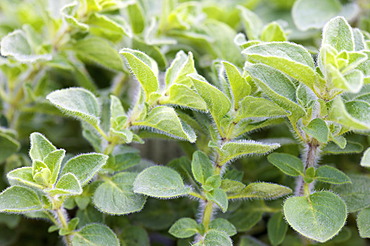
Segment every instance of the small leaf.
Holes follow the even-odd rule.
[[[307,126],[303,127],[303,129],[307,134],[316,139],[320,142],[323,143],[327,143],[329,139],[329,129],[324,120],[323,120],[319,118],[316,118],[312,120]]]
[[[362,157],[360,165],[364,167],[370,167],[370,148],[368,148],[364,153]]]
[[[282,41],[287,41],[287,37],[282,27],[276,22],[272,22],[267,25],[264,28],[261,35],[261,40],[265,42]]]
[[[227,235],[232,236],[236,234],[237,234],[236,227],[227,220],[222,218],[217,218],[215,219],[214,219],[210,222],[209,227],[211,229],[217,230],[218,231],[222,231],[226,233]]]
[[[316,180],[327,183],[336,184],[340,184],[351,183],[351,179],[345,174],[341,171],[333,167],[326,165],[322,166],[320,166],[316,171]]]
[[[230,237],[228,236],[226,232],[216,230],[212,229],[213,230],[209,230],[205,236],[204,241],[204,246],[232,246],[232,241]]]
[[[173,84],[178,84],[190,86],[192,83],[189,77],[186,76],[189,74],[196,73],[193,56],[191,52],[187,55],[182,51],[179,51],[168,69],[167,69],[165,77],[166,85],[169,86]]]
[[[281,146],[278,144],[271,144],[258,142],[250,140],[238,140],[236,141],[231,141],[224,144],[219,150],[220,157],[219,161],[219,165],[223,165],[228,162],[236,158],[240,158],[245,155],[252,154],[264,154],[273,150]]]
[[[143,88],[145,93],[148,100],[150,94],[157,91],[159,87],[158,77],[158,67],[156,62],[152,58],[148,56],[144,53],[139,51],[125,48],[120,51],[120,52],[127,60],[129,66],[136,78]]]
[[[227,210],[228,206],[228,199],[225,191],[221,190],[223,189],[215,188],[217,189],[213,189],[211,192],[207,193],[206,194],[207,201],[208,200],[215,202],[221,209],[224,214]]]
[[[370,238],[370,208],[365,208],[358,213],[357,218],[357,224],[359,231],[360,236],[363,238]]]
[[[75,233],[73,233],[72,244],[74,246],[89,246],[93,245],[108,246],[120,246],[119,241],[116,236],[110,228],[104,225],[98,224],[88,224]]]
[[[134,185],[134,192],[142,194],[149,196],[161,198],[172,198],[184,195],[190,192],[190,188],[185,186],[181,177],[177,172],[170,168],[162,166],[154,166],[146,169],[139,174],[135,180]]]
[[[6,134],[0,133],[0,150],[1,148],[0,155],[0,163],[6,160],[11,155],[19,150],[20,146],[19,142],[10,136]]]
[[[137,175],[134,173],[123,172],[115,175],[110,179],[106,179],[103,184],[98,187],[94,193],[93,201],[96,207],[101,211],[105,213],[118,215],[127,214],[139,211],[142,209],[145,203],[146,199],[143,195],[135,194],[133,191],[133,183]]]
[[[38,160],[43,161],[45,157],[55,150],[56,150],[56,148],[46,137],[41,134],[36,132],[37,133],[32,133],[30,136],[31,147],[29,153],[30,156],[32,160]]]
[[[323,154],[347,154],[360,153],[363,151],[363,147],[361,144],[354,142],[349,142],[348,141],[343,149],[341,148],[336,144],[330,142],[330,143],[323,148]]]
[[[110,98],[110,117],[114,119],[117,119],[119,117],[125,116],[125,111],[119,98],[113,95],[111,95]],[[112,125],[111,126],[112,128]]]
[[[303,175],[304,166],[301,160],[298,158],[292,155],[283,153],[271,153],[267,158],[269,162],[278,168],[283,172],[288,175],[293,176],[298,176]]]
[[[232,196],[229,196],[229,199],[250,198],[263,199],[275,199],[286,195],[292,193],[292,190],[288,187],[276,184],[263,182],[257,182],[255,183],[251,183],[240,191],[239,192],[235,192]]]
[[[267,224],[268,236],[269,239],[272,245],[274,246],[278,245],[282,243],[285,237],[288,227],[288,226],[283,217],[283,213],[278,212],[273,215],[269,220]]]
[[[192,236],[198,233],[198,224],[194,219],[188,218],[181,218],[174,223],[169,230],[169,233],[172,235],[177,238],[187,238]]]
[[[152,109],[149,113],[147,117],[142,121],[134,122],[133,125],[149,127],[159,130],[164,133],[172,137],[188,140],[190,142],[195,142],[196,136],[194,130],[188,125],[180,119],[173,108],[165,106],[159,106]]]
[[[17,184],[21,185],[25,185],[31,187],[37,188],[39,189],[43,189],[44,187],[35,182],[35,181],[33,178],[32,171],[32,167],[22,167],[13,170],[7,174],[7,177],[11,185],[17,185]]]
[[[81,60],[85,60],[92,61],[103,66],[108,69],[111,69],[119,71],[123,71],[123,64],[122,60],[117,51],[117,50],[112,47],[113,45],[105,39],[96,37],[87,37],[79,40],[73,45],[73,49],[75,53],[79,56]]]
[[[168,90],[168,97],[163,98],[165,99],[160,99],[159,103],[162,104],[170,104],[196,109],[202,111],[207,111],[207,105],[201,96],[193,89],[181,84],[172,84]]]
[[[212,176],[214,172],[214,168],[212,163],[208,157],[207,155],[200,151],[195,151],[197,152],[194,152],[192,160],[191,165],[192,172],[195,179],[197,181],[202,184],[205,184],[206,180],[211,176]]]
[[[326,44],[330,45],[339,52],[344,51],[353,51],[354,49],[354,39],[351,27],[345,19],[344,17],[340,16],[339,16],[330,20],[325,26],[323,30],[322,46]]]
[[[146,22],[144,12],[142,8],[139,3],[140,2],[131,2],[127,7],[127,9],[128,15],[130,19],[131,27],[132,28],[134,33],[137,34],[141,33],[144,30]]]
[[[79,119],[87,122],[96,127],[99,123],[100,108],[96,97],[89,91],[85,89],[81,88],[69,88],[55,91],[49,94],[46,98],[52,103],[65,113],[70,116],[75,117]]]
[[[347,217],[347,210],[346,205],[342,199],[333,193],[328,191],[320,191],[312,194],[306,197],[305,196],[299,197],[291,197],[286,200],[284,204],[284,214],[287,221],[296,231],[308,238],[318,241],[322,243],[327,241],[336,235],[344,225]]]
[[[244,28],[248,38],[248,40],[259,40],[259,37],[261,33],[263,27],[263,23],[261,19],[254,13],[248,9],[242,6],[238,6],[238,7]]]
[[[91,179],[101,168],[106,162],[108,158],[108,156],[102,154],[94,153],[88,154],[82,154],[74,157],[68,160],[68,161],[64,166],[62,170],[61,175],[63,175],[67,173],[71,173],[75,175],[82,186],[88,183]]]
[[[74,174],[70,173],[67,173],[62,176],[61,177],[56,184],[54,189],[46,190],[49,194],[53,196],[58,195],[80,195],[82,192],[81,184],[79,182],[77,178]]]
[[[228,220],[236,227],[238,232],[245,232],[249,230],[254,226],[261,220],[264,213],[261,209],[261,208],[265,206],[263,200],[249,200],[245,202],[242,205],[228,217]]]
[[[36,193],[32,190],[28,188],[19,186],[12,186],[3,191],[0,195],[0,212],[19,213],[38,210],[42,210],[42,205],[40,200]]]
[[[61,164],[64,158],[65,154],[65,150],[61,149],[57,150],[55,150],[51,152],[44,158],[44,162],[51,172],[50,183],[53,184],[55,183],[58,177],[61,166]]]

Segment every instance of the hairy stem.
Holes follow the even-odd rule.
[[[55,213],[58,221],[58,225],[59,227],[67,230],[68,228],[68,217],[66,212],[64,208],[62,207],[61,207],[57,209],[56,208]],[[64,240],[67,246],[71,246],[72,244],[72,240],[71,235],[65,235],[64,238]]]
[[[209,229],[209,225],[212,219],[213,211],[213,202],[211,201],[206,201],[206,202],[203,213],[202,218],[202,222],[204,226],[206,231]]]

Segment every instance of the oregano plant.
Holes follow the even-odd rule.
[[[70,246],[107,245],[147,246],[152,245],[239,246],[254,245],[365,245],[370,237],[370,179],[368,171],[370,159],[370,7],[366,1],[270,0],[231,1],[67,0],[32,0],[22,1],[2,0],[0,6],[0,172],[0,245],[66,245]]]

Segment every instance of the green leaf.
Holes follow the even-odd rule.
[[[213,229],[208,231],[204,238],[204,246],[232,246],[232,241],[230,237],[228,236],[226,232],[215,230]]]
[[[93,245],[106,246],[120,246],[119,241],[113,231],[108,227],[104,225],[98,224],[88,224],[75,233],[73,233],[72,244],[74,246],[89,246]]]
[[[94,126],[97,126],[99,123],[100,107],[97,98],[89,91],[85,89],[81,88],[69,88],[55,91],[49,94],[46,98],[52,103],[69,116],[75,117],[81,120],[85,121]]]
[[[11,185],[25,185],[31,187],[37,188],[39,189],[43,189],[44,187],[35,182],[34,178],[33,180],[32,167],[22,167],[13,170],[7,174],[7,177]]]
[[[116,119],[119,117],[126,116],[125,111],[119,98],[113,95],[111,95],[110,98],[110,113],[111,121],[113,120],[111,119]],[[111,122],[111,126],[112,128],[112,124]]]
[[[130,2],[132,3],[127,6],[127,12],[130,19],[131,27],[132,28],[134,33],[137,34],[142,33],[145,27],[145,21],[146,23],[144,12],[142,8],[139,3],[140,2]]]
[[[6,134],[0,133],[0,150],[1,148],[0,155],[0,163],[6,160],[11,155],[19,150],[20,146],[19,142],[10,136]]]
[[[0,195],[0,212],[19,213],[31,211],[42,210],[42,205],[40,200],[36,193],[32,190],[28,188],[19,186],[12,186],[3,191]]]
[[[225,191],[221,190],[223,189],[215,188],[217,189],[213,189],[211,192],[207,193],[206,194],[207,201],[208,200],[215,202],[221,209],[224,214],[227,210],[228,206],[228,199]]]
[[[204,190],[210,191],[214,189],[219,188],[221,186],[221,182],[222,180],[220,175],[213,175],[209,177],[208,177],[205,182],[203,186],[202,186]]]
[[[188,125],[180,119],[174,109],[170,107],[164,106],[159,106],[152,109],[149,113],[147,117],[142,121],[134,122],[133,125],[148,127],[153,128],[160,131],[165,134],[175,138],[178,138],[186,140],[190,142],[195,142],[196,136],[194,130]]]
[[[204,78],[196,74],[192,74],[188,76],[192,79],[192,80],[196,89],[201,97],[203,98],[206,103],[211,114],[216,123],[219,124],[221,120],[229,111],[231,107],[231,103],[225,94],[215,87],[207,82]]]
[[[262,32],[261,37],[261,41],[267,42],[280,41],[287,41],[287,37],[282,27],[276,22],[271,22],[271,23],[265,26]]]
[[[254,13],[248,9],[242,6],[238,6],[238,7],[244,28],[247,35],[248,40],[259,40],[259,37],[261,33],[263,26],[262,20]]]
[[[370,167],[370,148],[368,148],[364,153],[362,157],[360,165],[364,167]]]
[[[32,160],[38,160],[43,161],[45,157],[49,155],[52,152],[56,150],[56,148],[46,137],[39,133],[35,132],[30,135],[31,148],[30,149],[29,154]]]
[[[103,66],[108,69],[111,69],[119,71],[123,71],[123,64],[122,60],[117,51],[117,50],[112,47],[113,45],[104,39],[96,37],[88,37],[77,41],[73,46],[74,51],[80,58],[82,60],[92,61],[98,64]]]
[[[228,219],[237,229],[238,232],[245,232],[249,230],[259,222],[262,218],[263,213],[264,213],[261,208],[265,206],[263,202],[263,200],[247,200],[236,210],[232,212],[228,218]]]
[[[277,104],[281,107],[285,109],[290,111],[292,115],[294,115],[299,118],[305,115],[304,109],[296,103],[296,88],[292,81],[286,76],[278,70],[262,64],[258,64],[256,65],[252,65],[245,68],[246,70],[254,80],[259,87]],[[281,60],[276,62],[281,63]]]
[[[192,172],[195,179],[197,181],[202,184],[205,184],[206,180],[213,175],[214,171],[214,168],[212,163],[206,154],[200,151],[195,151],[197,152],[194,152],[192,160],[191,165]]]
[[[330,20],[325,26],[323,30],[322,46],[323,45],[330,45],[339,52],[344,51],[354,51],[354,40],[353,33],[351,27],[345,19],[344,17],[340,16],[339,16]]]
[[[94,193],[93,201],[96,207],[101,211],[105,213],[118,215],[127,214],[139,211],[142,209],[147,199],[141,195],[133,193],[133,183],[137,175],[134,173],[123,172],[115,175],[109,179],[108,178],[98,187]]]
[[[182,51],[179,51],[170,66],[166,71],[165,79],[167,87],[173,84],[178,84],[190,86],[192,85],[192,83],[189,77],[186,76],[189,74],[196,73],[193,56],[191,52],[187,55]]]
[[[352,175],[354,174],[350,175],[349,174],[352,184],[335,185],[331,187],[333,191],[339,195],[346,203],[349,213],[360,211],[362,209],[370,206],[370,195],[369,197],[370,189],[370,178],[364,175]]]
[[[108,158],[108,156],[101,154],[95,153],[92,153],[88,154],[82,154],[74,157],[68,160],[68,161],[64,166],[62,170],[61,175],[63,175],[67,173],[73,173],[77,178],[81,185],[83,186],[88,183],[91,179],[101,168],[106,162]]]
[[[304,236],[322,243],[327,241],[336,235],[344,225],[347,217],[347,210],[346,205],[342,199],[333,193],[328,191],[320,191],[307,196],[297,197],[291,197],[286,200],[284,204],[284,214],[287,221],[292,227],[295,230]]]
[[[67,173],[62,176],[61,177],[56,184],[54,189],[46,190],[51,196],[60,195],[78,195],[82,194],[82,188],[80,183],[76,176],[72,173]]]
[[[251,183],[239,191],[234,190],[233,193],[228,196],[229,199],[252,198],[259,199],[275,199],[286,195],[292,193],[292,191],[290,188],[280,185],[271,183],[263,182],[257,182],[255,183]]]
[[[250,154],[264,154],[273,150],[281,146],[278,144],[273,144],[258,142],[251,140],[237,140],[235,141],[230,141],[221,146],[222,147],[218,150],[220,155],[219,160],[219,165],[223,165],[228,162],[234,159]]]
[[[51,185],[51,181],[50,183],[51,177],[51,172],[50,170],[44,162],[37,160],[32,163],[32,172],[33,178],[35,181],[37,183],[43,186],[48,187]]]
[[[169,230],[169,233],[172,235],[177,238],[187,238],[192,236],[198,233],[198,224],[194,219],[188,218],[181,218],[174,223]]]
[[[225,232],[228,236],[232,236],[236,234],[237,234],[236,227],[227,220],[223,218],[216,218],[211,221],[209,225],[209,228],[212,229]]]
[[[348,141],[345,146],[344,148],[340,148],[338,145],[331,142],[323,148],[323,154],[345,154],[360,153],[363,151],[363,147],[361,144],[354,142]]]
[[[240,107],[236,114],[234,121],[239,121],[245,118],[252,117],[275,117],[288,115],[288,112],[286,111],[275,103],[263,98],[252,97],[250,96],[246,96],[240,103]]]
[[[323,143],[327,143],[329,140],[329,129],[325,121],[319,118],[315,118],[306,126],[302,128],[307,134],[316,139],[320,142]]]
[[[275,213],[269,220],[267,224],[267,227],[268,237],[272,245],[274,246],[278,245],[282,243],[285,237],[288,227],[287,223],[284,221],[283,214],[279,212],[280,213]]]
[[[225,69],[225,71],[230,87],[233,97],[234,104],[234,108],[237,109],[239,108],[239,102],[241,102],[243,98],[251,94],[251,87],[244,77],[241,74],[237,68],[237,67],[232,64],[228,62],[224,61],[222,63]]]
[[[365,208],[358,213],[357,218],[357,224],[360,236],[363,238],[370,238],[370,208]]]
[[[351,179],[345,174],[341,171],[333,167],[326,165],[322,166],[320,166],[316,171],[316,180],[327,183],[336,184],[340,184],[351,183]]]
[[[152,58],[148,56],[144,53],[139,51],[125,48],[120,51],[120,52],[126,59],[130,68],[134,75],[145,91],[146,97],[148,99],[150,94],[157,91],[159,87],[158,77],[158,67],[156,62]]]
[[[254,63],[262,63],[278,70],[307,85],[309,88],[314,89],[314,85],[320,82],[322,82],[319,76],[315,71],[315,67],[314,62],[309,52],[302,46],[288,42],[273,42],[271,43],[263,43],[251,46],[243,51],[243,54],[247,56],[247,61]],[[265,74],[265,77],[273,77],[278,75],[269,74]]]
[[[298,176],[303,175],[304,167],[304,166],[301,160],[297,157],[289,154],[281,153],[272,153],[267,157],[268,161],[279,169],[286,174],[292,176]]]
[[[149,196],[161,198],[173,198],[179,196],[185,195],[190,192],[190,188],[185,186],[181,177],[177,172],[172,169],[168,167],[160,166],[154,166],[146,169],[140,173],[137,177],[134,182],[134,192],[142,194]]]
[[[58,177],[61,166],[61,164],[64,158],[65,154],[65,150],[61,149],[57,150],[55,150],[51,152],[44,158],[44,162],[51,172],[50,183],[53,184],[55,183]]]
[[[294,3],[292,10],[292,16],[295,24],[300,30],[305,31],[312,28],[320,29],[333,17],[337,16],[340,12],[342,8],[341,3],[337,0],[327,0],[323,1],[319,0],[299,0]]]

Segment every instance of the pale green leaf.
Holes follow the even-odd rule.
[[[248,9],[242,6],[238,6],[238,7],[244,28],[247,35],[248,40],[259,40],[260,35],[262,31],[263,25],[263,23],[261,19],[254,13]]]
[[[364,167],[370,167],[370,148],[367,148],[367,149],[364,153],[362,157],[360,165]]]
[[[110,98],[110,117],[114,119],[117,119],[118,117],[125,116],[125,111],[119,98],[113,95],[111,95]],[[112,125],[111,126],[112,128]]]
[[[268,161],[279,169],[286,174],[292,176],[298,176],[303,175],[304,167],[304,166],[301,160],[297,157],[289,154],[283,153],[272,153],[267,157]]]
[[[63,175],[67,173],[71,173],[75,175],[82,186],[88,183],[91,179],[101,168],[106,162],[108,158],[108,156],[102,154],[94,153],[90,153],[88,154],[82,154],[74,157],[68,160],[68,161],[64,166],[62,170],[61,175]]]
[[[353,51],[354,49],[354,39],[351,27],[345,19],[344,17],[340,16],[339,16],[330,20],[325,26],[323,30],[323,32],[322,45],[326,45],[324,44],[330,45],[339,52],[344,51]]]
[[[130,2],[132,3],[127,6],[127,12],[130,19],[131,26],[135,34],[139,34],[139,33],[143,32],[144,29],[146,24],[145,15],[143,10],[139,2]]]
[[[52,103],[56,106],[62,111],[68,115],[79,119],[87,122],[96,127],[99,123],[100,110],[98,101],[96,97],[89,91],[85,89],[81,88],[69,88],[55,91],[49,94],[46,98]]]
[[[37,184],[33,178],[32,171],[32,167],[22,167],[13,170],[7,174],[7,177],[11,185],[24,185],[36,188],[41,189],[45,188],[41,185]]]
[[[52,152],[56,150],[56,148],[46,137],[39,133],[35,132],[30,135],[30,142],[31,147],[29,153],[30,156],[32,160],[38,160],[43,161],[45,157],[51,153]]]
[[[19,186],[12,186],[3,191],[0,195],[0,212],[20,213],[25,212],[38,210],[42,210],[42,205],[40,200],[37,194],[32,190],[28,188]]]
[[[278,245],[282,243],[285,237],[288,227],[288,226],[283,217],[283,213],[278,212],[273,215],[269,220],[267,224],[267,227],[268,237],[272,245],[274,246]]]
[[[58,177],[61,166],[61,164],[64,158],[65,154],[65,150],[61,149],[59,149],[51,152],[44,158],[44,162],[51,172],[50,183],[53,184],[55,183]]]
[[[363,238],[370,238],[370,208],[367,208],[360,211],[357,216],[357,225],[359,232],[360,236]]]
[[[182,218],[178,220],[170,227],[169,232],[172,235],[177,238],[187,238],[192,236],[198,233],[198,224],[194,219],[188,218]]]
[[[278,144],[273,144],[258,142],[251,140],[234,140],[236,141],[232,141],[228,142],[221,146],[219,150],[219,165],[223,165],[228,162],[234,160],[232,159],[240,158],[246,155],[253,154],[265,154],[281,146]]]
[[[173,198],[179,196],[185,195],[190,192],[190,188],[185,186],[181,177],[177,172],[172,169],[168,167],[160,166],[154,166],[146,169],[140,173],[137,177],[134,182],[134,192],[154,197],[163,198]]]
[[[297,0],[294,4],[292,11],[292,16],[295,24],[300,30],[305,31],[312,28],[320,29],[333,17],[338,15],[342,8],[341,4],[339,0],[324,0],[326,1],[318,0]]]
[[[79,56],[81,60],[85,60],[94,62],[106,68],[121,71],[123,70],[123,64],[122,60],[117,51],[111,46],[114,46],[105,39],[96,37],[87,37],[87,38],[79,40],[73,45],[73,49],[75,53]]]
[[[14,153],[18,151],[20,147],[20,145],[18,141],[12,137],[6,134],[0,133],[0,150],[1,148],[0,155],[0,163],[7,159],[10,156]]]
[[[126,48],[123,48],[120,52],[126,59],[131,70],[140,84],[144,88],[145,93],[148,100],[150,94],[157,91],[159,87],[158,77],[158,67],[156,62],[152,58],[148,56],[144,53],[139,51]]]
[[[127,24],[125,23],[124,23],[124,19],[118,19],[122,22],[120,23],[116,22],[114,19],[109,16],[96,13],[90,15],[88,19],[85,23],[89,25],[89,30],[91,34],[107,39],[113,41],[120,41],[123,37],[124,36],[131,36],[130,30],[127,28]],[[120,24],[123,22],[124,24]]]
[[[330,155],[337,154],[346,154],[361,153],[363,150],[363,146],[360,144],[356,142],[353,142],[349,141],[345,144],[344,148],[339,147],[338,145],[331,142],[323,148],[323,154],[332,154]]]
[[[179,51],[170,66],[166,71],[165,79],[167,87],[168,86],[174,84],[181,84],[190,86],[192,83],[189,77],[186,76],[189,74],[196,73],[193,56],[191,52],[187,55],[182,51]]]
[[[66,173],[59,179],[55,186],[55,188],[49,190],[45,190],[52,196],[59,195],[80,195],[82,192],[82,188],[77,178],[74,174],[70,173]]]
[[[231,238],[228,236],[226,232],[215,230],[213,229],[208,231],[204,238],[204,246],[233,246]]]
[[[292,193],[292,190],[288,187],[276,184],[263,182],[257,182],[255,183],[251,183],[238,192],[235,192],[235,190],[233,195],[229,195],[229,199],[251,198],[258,199],[275,199],[286,195]]]
[[[120,245],[119,241],[117,237],[111,229],[105,225],[99,224],[88,224],[75,233],[73,233],[72,244],[74,246],[118,246]]]
[[[319,118],[315,118],[306,126],[302,128],[306,133],[317,140],[322,143],[327,143],[329,139],[329,129],[325,121]]]
[[[142,121],[138,121],[133,123],[133,125],[152,128],[172,137],[177,138],[183,139],[191,142],[195,142],[196,136],[194,130],[188,125],[180,119],[174,109],[170,107],[164,106],[159,106],[152,109],[149,113],[147,117]]]
[[[320,191],[307,196],[295,197],[291,197],[286,200],[284,204],[284,214],[287,221],[292,227],[295,230],[304,236],[322,243],[327,241],[336,235],[344,225],[346,221],[347,213],[346,205],[342,199],[333,193],[328,191]]]
[[[228,206],[228,198],[226,192],[221,189],[217,188],[215,190],[214,188],[211,192],[207,193],[206,194],[207,201],[208,200],[215,202],[221,209],[224,214],[227,210]]]
[[[267,25],[264,28],[261,35],[261,41],[267,42],[282,41],[287,41],[287,37],[282,27],[276,22],[272,22]]]
[[[207,155],[200,151],[195,151],[197,152],[194,152],[192,160],[191,165],[192,172],[195,179],[197,181],[202,184],[205,184],[206,180],[213,175],[214,171],[214,168],[212,163],[208,157]]]
[[[322,166],[320,166],[316,171],[316,180],[327,183],[336,184],[340,184],[351,183],[351,180],[346,174],[339,170],[333,167],[326,165]]]
[[[109,179],[105,179],[104,183],[99,186],[94,193],[93,201],[96,207],[101,211],[105,213],[119,215],[127,214],[139,211],[142,209],[146,201],[145,197],[139,194],[135,194],[133,191],[133,183],[137,175],[134,173],[123,172],[115,175]]]
[[[217,218],[215,219],[214,219],[210,222],[209,227],[211,229],[217,230],[218,231],[222,231],[226,233],[227,235],[232,236],[236,234],[237,234],[236,227],[227,220],[222,218]]]

